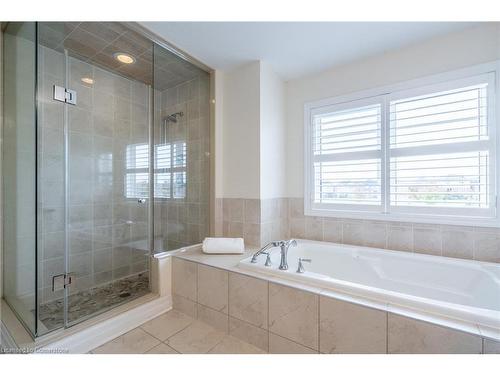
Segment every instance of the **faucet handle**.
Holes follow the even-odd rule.
[[[269,252],[265,253],[267,254],[266,261],[265,260],[265,265],[266,267],[270,267],[272,265],[271,258],[271,253]]]
[[[304,273],[305,271],[305,269],[303,265],[303,262],[311,263],[312,261],[312,259],[306,258],[299,258],[298,261],[298,267],[296,272],[299,273]]]

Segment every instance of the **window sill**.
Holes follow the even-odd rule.
[[[362,211],[353,211],[331,210],[312,208],[305,207],[304,212],[305,216],[323,217],[327,217],[343,219],[364,220],[368,220],[394,222],[402,222],[427,224],[450,225],[500,228],[500,222],[498,218],[472,217],[450,216],[405,214],[397,213],[388,213],[386,214],[378,212]]]

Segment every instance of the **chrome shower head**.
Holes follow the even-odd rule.
[[[165,124],[169,122],[177,123],[178,119],[178,117],[183,117],[184,113],[181,111],[169,115],[164,118]]]

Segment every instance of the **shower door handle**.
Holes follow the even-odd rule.
[[[142,199],[138,199],[138,203],[142,204],[145,203],[146,203],[146,199],[144,198],[140,198]]]
[[[62,274],[54,275],[52,278],[52,290],[53,292],[64,289],[69,285],[71,285],[73,281],[73,277],[74,273],[64,273]]]

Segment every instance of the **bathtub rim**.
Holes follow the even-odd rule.
[[[400,293],[337,279],[333,279],[329,276],[307,271],[303,274],[296,274],[293,270],[283,271],[277,270],[276,267],[267,268],[262,265],[262,261],[256,264],[250,262],[251,256],[238,261],[238,268],[270,276],[275,280],[280,279],[321,289],[323,294],[373,308],[384,310],[413,318],[483,336],[482,332],[486,332],[496,340],[500,340],[500,311],[473,307]],[[473,264],[480,266],[500,268],[500,264],[480,261],[416,253],[354,245],[347,245],[331,242],[295,238],[299,243],[328,245],[350,249],[391,254],[406,258],[415,257],[431,259],[440,263]],[[338,283],[334,287],[329,280],[334,280]],[[477,316],[482,317],[482,321],[478,321]]]

